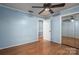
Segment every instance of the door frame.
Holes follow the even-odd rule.
[[[37,28],[38,32],[37,37],[38,37],[37,41],[40,41],[41,37],[40,39],[40,23],[41,21],[43,25],[43,20],[38,20],[38,28],[37,26],[38,30]],[[42,29],[43,31],[43,27],[42,25]],[[43,32],[42,35],[43,36]],[[43,37],[41,38],[43,39]]]

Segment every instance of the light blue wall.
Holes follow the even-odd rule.
[[[61,32],[61,25],[60,27],[61,24],[60,15],[56,16],[55,16],[51,18],[52,22],[52,41],[57,43],[61,43],[60,38],[61,40],[60,32],[61,34],[60,30]]]
[[[0,6],[0,47],[1,49],[5,48],[19,45],[28,43],[37,41],[37,22],[38,20],[36,19],[39,19],[33,16],[30,16],[26,14],[21,13],[23,12],[16,11],[6,8]]]
[[[63,30],[59,30],[62,28],[59,28],[63,25],[61,25],[62,21],[60,21],[61,19],[59,18],[63,15],[65,15],[73,13],[79,12],[79,6],[77,6],[72,8],[71,8],[61,11],[59,15],[55,16],[52,16],[51,21],[52,19],[52,41],[57,43],[61,43],[62,31]],[[54,24],[54,22],[55,22],[55,23]]]

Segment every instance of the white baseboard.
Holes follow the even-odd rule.
[[[34,42],[36,42],[38,40],[27,43],[23,43],[15,45],[8,46],[3,48],[0,48],[0,50],[9,48],[18,46],[31,43]]]

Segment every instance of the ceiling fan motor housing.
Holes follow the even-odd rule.
[[[50,8],[51,7],[51,3],[45,3],[43,6],[46,8]]]

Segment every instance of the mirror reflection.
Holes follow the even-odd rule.
[[[62,17],[62,44],[72,47],[77,48],[79,48],[79,13],[74,14],[70,15],[69,15]]]

